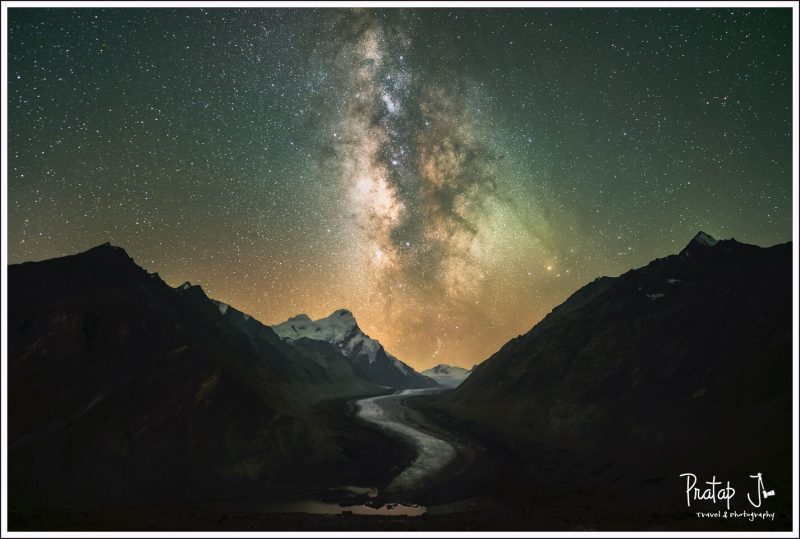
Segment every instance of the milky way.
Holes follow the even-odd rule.
[[[352,39],[345,44],[336,60],[344,79],[339,84],[346,89],[349,105],[341,108],[333,125],[332,156],[330,162],[349,204],[342,227],[352,227],[358,268],[367,288],[369,304],[378,311],[384,331],[397,336],[426,333],[426,328],[439,327],[446,333],[433,341],[418,343],[413,352],[435,359],[442,354],[447,336],[474,331],[469,322],[482,319],[480,301],[486,294],[486,280],[504,261],[486,255],[487,242],[491,241],[489,203],[495,203],[494,212],[508,209],[498,194],[494,154],[476,133],[480,128],[470,116],[469,104],[456,83],[443,77],[421,76],[407,62],[411,39],[399,29],[389,29],[370,13],[357,13],[344,23]]]
[[[108,241],[126,248],[136,261],[174,286],[186,280],[199,283],[213,296],[272,324],[302,312],[318,318],[344,306],[352,310],[363,329],[397,356],[421,370],[441,362],[470,367],[528,329],[577,288],[600,275],[614,275],[679,250],[698,230],[764,245],[791,239],[791,23],[789,10],[575,9],[474,10],[100,9],[11,9],[9,27],[9,257],[12,262],[61,256]]]

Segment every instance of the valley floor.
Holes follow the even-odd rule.
[[[687,511],[667,512],[598,505],[594,491],[558,490],[536,482],[535,475],[526,472],[532,460],[540,469],[561,465],[560,456],[543,450],[526,455],[522,461],[518,451],[487,435],[472,430],[429,407],[423,394],[413,392],[339,400],[320,405],[321,413],[342,433],[344,448],[350,463],[361,463],[360,469],[349,472],[334,470],[318,483],[328,487],[295,492],[287,498],[261,497],[190,503],[109,504],[85,506],[71,505],[47,508],[9,507],[9,530],[186,531],[214,530],[219,531],[462,531],[477,530],[500,531],[569,531],[746,530],[791,530],[789,519],[780,514],[774,522],[709,519],[700,519]],[[300,505],[313,500],[313,505],[332,507],[406,505],[424,508],[425,513],[417,516],[358,515],[346,511],[342,514],[319,514],[279,511],[280,504]]]

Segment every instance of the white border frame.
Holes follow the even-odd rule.
[[[0,531],[3,537],[122,537],[296,537],[407,537],[411,535],[421,537],[474,538],[493,537],[650,537],[655,538],[680,536],[705,537],[799,537],[798,519],[800,502],[798,484],[799,448],[798,409],[798,363],[800,359],[800,314],[798,296],[800,284],[798,203],[800,178],[798,168],[798,55],[800,44],[798,37],[798,3],[793,1],[703,1],[693,2],[671,1],[634,2],[618,1],[551,1],[531,2],[499,1],[495,2],[439,1],[341,1],[255,2],[227,1],[173,1],[156,2],[140,1],[72,1],[3,1],[0,17],[0,42],[2,46],[2,140],[2,182],[0,235],[2,265],[0,269],[0,284],[2,288],[0,311],[0,329],[2,360],[1,368],[2,422],[1,435],[2,449],[0,503]],[[464,532],[116,532],[8,532],[7,451],[7,335],[8,197],[7,50],[8,7],[45,8],[73,8],[80,7],[103,8],[155,7],[230,8],[352,8],[356,7],[407,8],[457,7],[526,8],[564,7],[569,8],[769,8],[791,8],[793,25],[792,130],[793,163],[792,167],[793,187],[793,382],[793,530],[789,532]]]

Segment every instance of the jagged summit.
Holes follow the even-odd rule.
[[[420,373],[431,378],[444,387],[453,388],[459,385],[471,374],[472,370],[445,364],[439,364],[432,368],[424,371]]]
[[[154,274],[149,273],[135,262],[123,248],[104,243],[81,252],[45,260],[24,262],[9,265],[9,271],[24,271],[27,279],[38,280],[41,294],[45,294],[47,288],[67,289],[75,293],[90,293],[101,285],[118,286],[154,279]],[[69,275],[69,280],[65,281],[65,275]]]
[[[185,281],[184,283],[179,286],[175,288],[176,290],[187,291],[197,291],[201,292],[206,293],[200,284],[194,284],[189,281]]]
[[[680,253],[685,257],[691,256],[693,253],[702,251],[715,246],[719,243],[719,240],[708,234],[703,231],[699,231]]]
[[[313,321],[307,314],[299,314],[282,323],[271,326],[281,338],[287,341],[292,341],[304,338],[315,340],[320,340],[341,345],[353,340],[356,336],[359,343],[363,342],[367,345],[365,350],[373,361],[380,345],[362,333],[351,311],[344,309],[338,309],[326,317]]]
[[[327,321],[331,324],[344,328],[354,328],[358,329],[358,324],[352,312],[347,309],[338,309],[326,317],[319,320],[317,322]]]
[[[307,314],[301,313],[291,317],[280,326],[291,322],[295,325],[309,323],[318,324],[326,321],[337,326],[352,326],[357,325],[355,318],[351,311],[347,309],[338,309],[326,317],[321,318],[315,321],[310,318]]]
[[[123,247],[112,245],[109,241],[90,248],[84,251],[71,256],[78,256],[94,254],[106,254],[123,255],[127,258],[131,258]]]
[[[115,246],[113,245],[109,242],[104,242],[88,249],[85,252],[97,250],[101,250],[106,249],[114,250],[118,249],[121,250],[125,250],[121,247]]]
[[[699,231],[690,242],[695,244],[710,247],[716,245],[718,242],[718,240],[712,236],[702,231]]]

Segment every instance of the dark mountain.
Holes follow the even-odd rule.
[[[9,490],[14,504],[46,504],[64,500],[72,502],[150,500],[242,496],[251,491],[265,497],[282,489],[306,488],[318,481],[331,480],[332,470],[348,470],[342,447],[348,444],[347,435],[321,419],[313,406],[318,397],[346,394],[370,387],[350,375],[350,385],[331,390],[342,379],[320,365],[327,359],[310,354],[287,356],[291,350],[264,327],[244,331],[227,320],[199,287],[179,293],[135,264],[123,249],[107,244],[73,256],[8,266]],[[306,399],[316,384],[320,394]]]
[[[312,321],[306,314],[297,315],[282,323],[272,326],[277,335],[286,342],[303,350],[310,348],[319,350],[323,348],[333,350],[339,355],[349,359],[355,372],[364,379],[384,387],[403,389],[440,387],[436,381],[415,371],[413,368],[387,352],[379,341],[371,338],[360,329],[352,313],[346,309],[338,309],[327,317]]]
[[[270,327],[263,324],[254,318],[224,303],[209,298],[201,287],[187,282],[177,288],[178,293],[196,307],[207,310],[211,316],[221,319],[228,329],[233,329],[244,334],[259,358],[268,365],[274,377],[286,389],[291,388],[292,394],[296,399],[299,395],[303,402],[315,403],[320,400],[366,393],[378,393],[381,388],[365,379],[355,372],[350,362],[331,346],[308,347],[292,346],[284,342]]]
[[[790,508],[792,397],[792,244],[763,248],[730,240],[717,241],[701,232],[680,252],[614,278],[602,277],[577,291],[526,334],[512,340],[482,364],[454,391],[432,398],[429,403],[471,428],[486,432],[516,449],[523,463],[517,473],[532,485],[557,486],[594,494],[569,500],[590,505],[617,504],[651,504],[654,509],[663,510],[670,505],[685,509],[684,482],[679,473],[697,473],[701,483],[715,475],[750,491],[753,481],[748,475],[763,472],[767,486],[781,493],[764,506]],[[737,508],[749,508],[744,493],[737,499]]]

